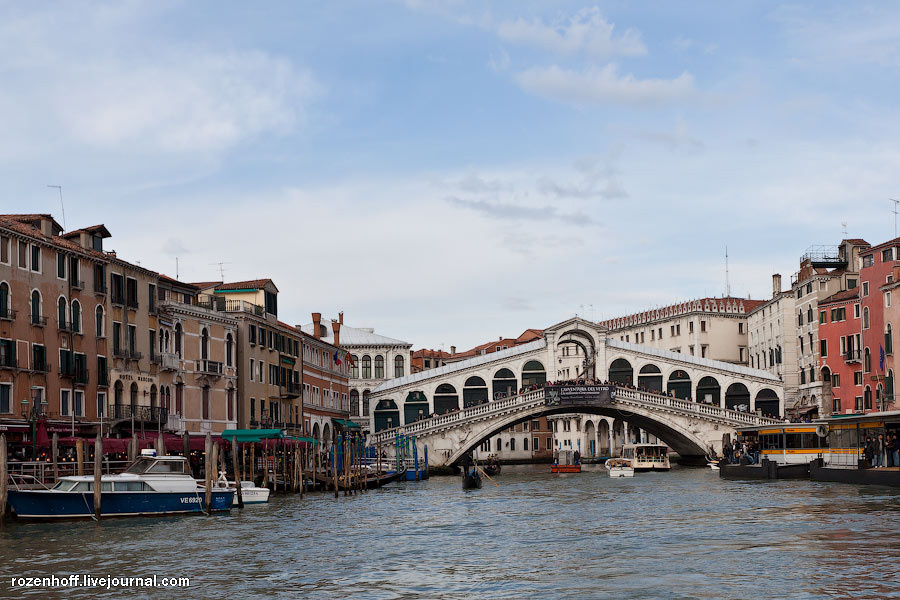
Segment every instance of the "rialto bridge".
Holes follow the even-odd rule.
[[[568,413],[588,413],[619,419],[651,433],[685,457],[700,457],[712,451],[720,451],[724,434],[732,435],[736,426],[776,422],[762,414],[783,415],[784,390],[778,377],[766,371],[608,339],[604,327],[576,317],[545,329],[543,339],[385,382],[372,391],[374,429],[368,443],[388,447],[399,433],[415,437],[417,445],[429,447],[429,462],[433,465],[453,465],[465,453],[510,426],[545,415]],[[563,363],[571,346],[580,348],[579,375],[608,383],[613,387],[612,396],[599,403],[595,399],[561,405],[548,402],[543,385],[556,378],[555,366]]]

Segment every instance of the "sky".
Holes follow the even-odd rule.
[[[69,230],[104,222],[118,256],[185,281],[238,280],[272,277],[280,291],[280,319],[305,324],[314,311],[409,342],[415,347],[464,349],[489,340],[548,326],[578,314],[596,321],[726,291],[725,250],[732,296],[768,299],[775,271],[788,282],[806,248],[851,237],[878,243],[894,237],[893,198],[900,199],[900,8],[896,3],[656,2],[497,2],[454,0],[278,2],[0,2],[0,212],[51,212]]]

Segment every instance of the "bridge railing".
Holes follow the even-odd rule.
[[[370,443],[377,445],[390,443],[397,434],[410,435],[420,434],[479,417],[488,416],[514,408],[544,402],[544,388],[492,401],[453,412],[424,419],[409,424],[379,431],[370,436]],[[711,405],[623,387],[616,387],[616,399],[639,404],[660,406],[694,414],[701,417],[729,420],[735,423],[749,425],[779,424],[779,420]]]

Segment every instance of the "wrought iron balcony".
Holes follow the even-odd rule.
[[[165,423],[168,419],[168,410],[162,407],[155,407],[135,405],[135,406],[124,404],[115,404],[113,407],[113,419],[126,420],[134,418],[137,421],[156,423]]]
[[[121,349],[114,349],[113,354],[115,358],[119,358],[129,360],[139,360],[143,358],[142,353],[125,349],[119,348]]]
[[[860,349],[852,349],[845,352],[844,357],[845,362],[861,362],[861,353]]]
[[[299,397],[300,393],[300,385],[292,382],[280,384],[280,397],[283,399],[291,399]]]
[[[32,314],[30,317],[30,321],[32,325],[40,327],[46,326],[48,319],[44,316],[36,315]]]
[[[5,308],[0,309],[0,320],[14,321],[16,316],[17,312],[7,307],[3,307]]]
[[[197,360],[197,371],[206,374],[220,376],[223,374],[223,363],[218,361],[214,361],[206,359]]]

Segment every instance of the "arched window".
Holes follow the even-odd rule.
[[[399,355],[394,358],[394,378],[404,377],[404,360],[403,356]]]
[[[164,330],[160,329],[158,333],[158,348],[161,353],[168,351],[164,344]]]
[[[864,372],[871,372],[871,358],[870,351],[867,346],[864,351]]]
[[[369,414],[370,401],[369,398],[370,390],[364,390],[362,397],[363,398],[362,405],[363,409],[362,416],[368,416]]]
[[[209,359],[209,334],[207,329],[203,328],[201,332],[201,359],[205,360]]]
[[[371,379],[371,357],[365,354],[362,359],[362,379]]]
[[[171,390],[170,386],[165,386],[163,394],[164,406],[168,413],[171,409]]]
[[[510,438],[509,443],[511,452],[515,452],[516,448],[516,439],[514,438]]]
[[[183,415],[183,407],[184,385],[182,382],[177,382],[175,386],[175,412],[179,415]]]
[[[95,332],[97,337],[104,337],[105,333],[105,320],[104,309],[102,305],[97,305],[95,312]]]
[[[158,396],[157,389],[155,385],[151,385],[150,392],[150,408],[158,408]]]
[[[58,300],[58,323],[59,329],[64,330],[66,329],[67,320],[68,304],[66,298],[61,296]]]
[[[354,379],[359,378],[359,357],[356,355],[352,355],[352,363],[350,369],[350,373],[349,378]]]
[[[133,412],[138,404],[138,387],[136,383],[132,382],[130,389],[130,404]]]
[[[885,381],[885,391],[884,389],[886,403],[894,403],[894,393],[893,370],[889,369],[886,376]]]
[[[183,358],[182,353],[182,327],[180,323],[176,323],[174,330],[174,349],[175,353],[179,358]]]
[[[123,384],[121,380],[117,380],[114,386],[114,401],[115,405],[120,406],[124,403],[124,388]]]
[[[496,440],[496,451],[499,452],[501,451],[501,439],[498,437]]]
[[[42,311],[41,308],[41,295],[37,290],[33,290],[31,297],[31,318],[33,324],[40,324],[41,322]]]
[[[892,354],[892,327],[889,322],[886,326],[885,332],[884,349],[886,354]]]
[[[234,420],[234,388],[230,386],[227,390],[227,418],[230,422]]]
[[[350,391],[350,416],[360,416],[359,409],[360,408],[359,401],[359,395],[358,391],[354,389]]]
[[[528,438],[526,437],[527,438],[523,438],[523,449],[524,451],[528,451]]]
[[[384,357],[380,355],[376,355],[374,362],[375,367],[374,376],[377,379],[384,379]]]
[[[870,387],[866,386],[864,393],[864,410],[872,410],[872,391]]]
[[[71,306],[71,319],[72,331],[79,333],[81,332],[81,309],[80,304],[77,300],[73,300]]]
[[[164,333],[165,334],[164,338],[165,350],[168,353],[170,350],[170,332],[166,329]]]
[[[870,327],[869,312],[869,308],[865,306],[863,314],[863,329],[867,329]]]
[[[232,334],[229,332],[226,336],[225,348],[226,350],[226,366],[233,366],[233,355],[234,343]]]
[[[11,316],[10,311],[10,307],[9,286],[5,281],[0,283],[0,318],[8,318]]]

